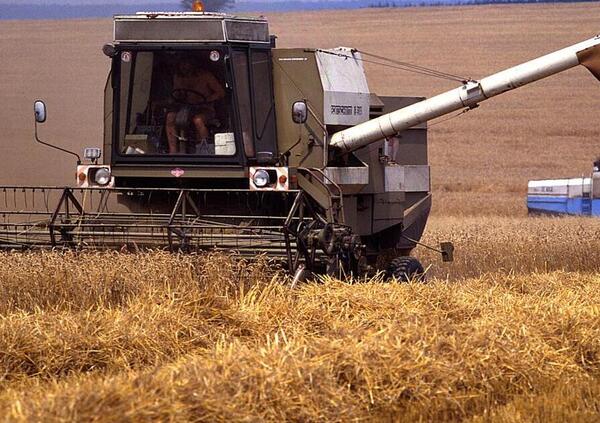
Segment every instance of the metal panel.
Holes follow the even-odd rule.
[[[426,192],[430,191],[430,170],[428,165],[398,165],[393,164],[385,166],[385,192]]]
[[[570,179],[569,184],[569,198],[582,197],[585,195],[589,196],[591,184],[591,178],[573,178],[575,179]]]
[[[256,42],[270,43],[268,26],[266,22],[258,22],[240,21],[226,20],[225,25],[227,39],[231,41]]]
[[[359,167],[326,167],[324,171],[327,178],[325,182],[331,186],[331,182],[337,184],[345,194],[353,194],[358,192],[369,183],[369,167],[367,165]]]
[[[594,172],[592,175],[592,184],[591,188],[593,198],[600,198],[600,172]]]
[[[354,232],[358,235],[364,236],[372,234],[373,208],[373,195],[355,195],[356,201],[354,210],[356,213],[356,224],[352,226]],[[347,204],[353,204],[346,199],[349,197],[344,197],[344,207],[346,210]]]
[[[430,191],[430,167],[427,165],[406,165],[405,168],[405,192],[425,192]]]
[[[203,20],[181,19],[133,19],[131,20],[115,20],[115,41],[125,41],[129,42],[142,41],[158,42],[163,41],[214,41],[221,42],[225,41],[225,36],[221,20]]]
[[[290,148],[289,166],[294,167],[324,167],[324,154],[323,146],[324,132],[321,127],[323,104],[323,94],[322,87],[319,81],[319,72],[314,52],[303,49],[273,49],[273,83],[275,99],[278,145],[279,151],[286,151]],[[297,125],[291,118],[292,103],[305,99],[309,108],[309,116],[305,125]],[[313,136],[314,142],[307,141]],[[298,143],[299,138],[303,141]]]
[[[111,164],[112,156],[113,126],[113,120],[114,118],[113,113],[114,101],[112,83],[111,85],[112,77],[112,71],[110,71],[106,81],[104,93],[104,130],[103,153],[102,164]]]
[[[158,13],[148,13],[135,15],[115,17],[114,30],[114,41],[133,42],[223,42],[227,40],[237,42],[270,43],[268,25],[267,21],[260,19],[235,19],[226,15],[212,14],[170,13],[166,14]]]
[[[175,179],[173,171],[178,169],[185,171],[178,178],[214,178],[218,177],[225,178],[242,178],[246,179],[248,176],[246,171],[243,167],[223,166],[197,167],[184,165],[178,166],[174,165],[157,165],[121,165],[113,166],[112,172],[115,177],[138,178],[158,178]]]
[[[528,186],[528,195],[547,196],[563,196],[571,198],[580,197],[584,195],[584,194],[589,195],[591,190],[591,178],[573,178],[569,179],[539,180],[529,181]]]
[[[385,229],[389,227],[403,222],[404,212],[405,194],[402,192],[391,192],[389,193],[377,194],[373,196],[373,224],[372,231],[375,233]]]
[[[335,49],[320,51],[316,52],[317,63],[324,91],[324,123],[330,125],[355,125],[365,122],[369,119],[370,103],[370,93],[359,53],[347,48],[340,47]]]
[[[553,180],[533,180],[528,182],[528,194],[533,195],[562,195],[566,196],[568,193],[568,179],[555,179]]]

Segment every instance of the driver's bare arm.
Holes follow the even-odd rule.
[[[225,94],[225,91],[222,85],[212,73],[206,72],[205,76],[208,87],[213,93],[207,97],[207,101],[212,102],[224,98]]]
[[[200,73],[188,76],[183,76],[175,75],[173,86],[174,90],[178,89],[183,90],[194,91],[202,96],[202,101],[210,103],[225,97],[225,91],[222,85],[213,74],[207,71],[201,71]],[[191,94],[187,93],[185,99],[189,102],[198,102],[200,99],[190,99]]]

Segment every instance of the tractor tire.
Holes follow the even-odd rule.
[[[408,256],[401,256],[403,257],[398,257],[391,261],[387,269],[386,275],[389,279],[394,278],[399,281],[404,282],[414,281],[423,282],[425,279],[425,273],[422,265],[416,258]]]

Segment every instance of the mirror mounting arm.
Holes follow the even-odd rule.
[[[78,167],[81,163],[81,159],[80,156],[76,153],[60,147],[50,144],[40,140],[38,136],[38,125],[36,121],[35,126],[35,140],[39,143],[46,146],[53,148],[68,154],[72,155],[77,158],[77,163]]]
[[[35,126],[35,140],[39,143],[46,146],[50,147],[74,156],[77,158],[77,165],[79,166],[81,163],[81,159],[79,155],[74,152],[68,150],[45,142],[40,140],[38,136],[38,123],[45,123],[47,114],[46,111],[46,106],[42,100],[36,100],[34,104]]]

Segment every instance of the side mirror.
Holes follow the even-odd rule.
[[[46,120],[47,113],[46,111],[46,107],[44,102],[40,100],[36,100],[34,104],[34,108],[35,120],[38,123],[44,123]]]
[[[306,122],[308,117],[308,110],[307,105],[305,101],[298,101],[293,104],[292,109],[292,120],[298,124],[302,124]]]

